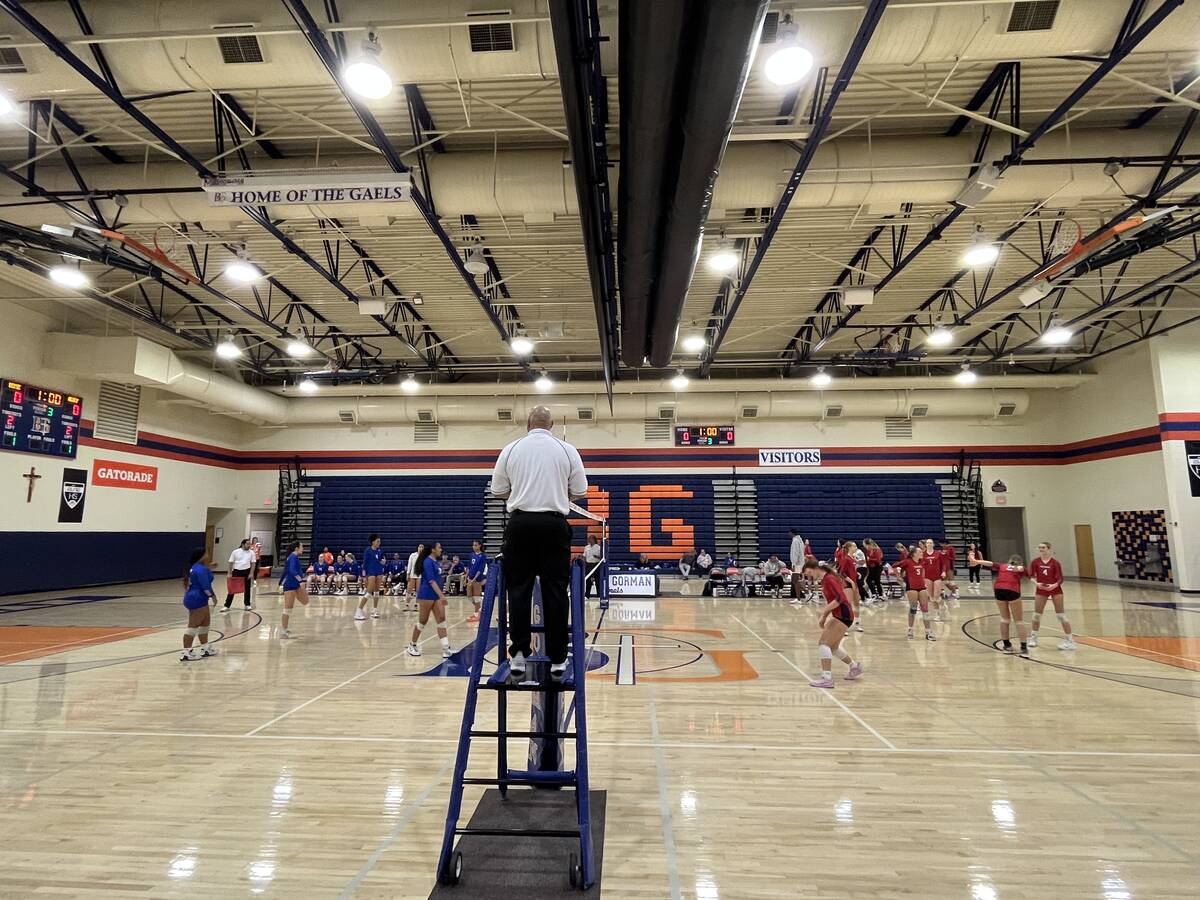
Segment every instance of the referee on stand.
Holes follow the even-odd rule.
[[[588,481],[577,449],[552,435],[553,415],[546,406],[537,406],[529,413],[527,435],[507,445],[499,455],[491,479],[491,493],[507,499],[508,520],[503,543],[504,570],[509,594],[509,618],[511,671],[514,678],[524,677],[527,657],[531,655],[531,607],[535,576],[540,579],[547,654],[551,663],[551,678],[560,681],[565,673],[568,650],[568,587],[572,531],[568,522],[569,500],[585,497]]]

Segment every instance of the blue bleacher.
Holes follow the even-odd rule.
[[[809,541],[818,558],[831,558],[838,538],[861,542],[866,536],[875,539],[884,551],[886,561],[893,561],[896,555],[892,547],[898,541],[908,544],[925,537],[940,539],[944,533],[941,492],[932,475],[898,473],[894,474],[802,475],[755,476],[758,493],[760,550],[765,554],[775,552],[786,559],[790,541],[787,530],[794,527]]]

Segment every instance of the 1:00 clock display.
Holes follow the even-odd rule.
[[[735,430],[733,425],[721,426],[699,425],[701,426],[675,426],[675,446],[696,446],[700,447],[723,446],[730,446],[735,444]]]
[[[2,429],[0,448],[6,450],[72,458],[76,457],[79,427],[82,416],[82,399],[67,393],[3,378],[0,396],[0,425]]]

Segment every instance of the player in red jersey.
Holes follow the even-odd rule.
[[[928,602],[927,586],[923,548],[918,543],[910,551],[906,550],[894,567],[904,573],[904,578],[909,608],[907,638],[913,640],[916,614],[920,608],[925,632],[925,639],[932,642],[936,640],[932,630]]]
[[[853,630],[860,632],[864,631],[859,619],[859,608],[861,604],[861,596],[858,583],[858,575],[855,554],[857,547],[853,541],[846,541],[839,549],[840,556],[837,557],[836,569],[845,579],[847,583],[847,591],[854,610]]]
[[[827,604],[820,614],[819,623],[822,629],[819,649],[822,671],[821,678],[809,683],[815,687],[830,689],[834,687],[832,672],[832,659],[835,655],[850,667],[845,680],[855,680],[863,674],[863,666],[856,662],[841,648],[841,644],[855,617],[854,608],[847,595],[843,576],[830,564],[807,558],[803,565],[803,574],[810,579],[819,580],[822,595]]]
[[[1003,651],[1007,653],[1015,652],[1010,637],[1011,622],[1015,617],[1020,643],[1020,654],[1027,653],[1027,634],[1023,616],[1023,610],[1021,596],[1021,579],[1027,575],[1021,555],[1012,555],[1006,564],[997,563],[972,556],[967,560],[971,564],[978,564],[992,569],[995,574],[993,585],[995,598],[1001,619],[1000,630]]]
[[[866,586],[869,597],[877,602],[883,602],[884,596],[881,579],[884,561],[884,555],[882,550],[872,538],[867,538],[863,541],[866,552],[866,565],[867,573]]]
[[[956,550],[947,538],[943,538],[940,543],[940,550],[944,561],[943,574],[943,584],[947,597],[947,606],[951,600],[957,602],[959,598],[959,590],[956,581]]]
[[[1031,563],[1030,573],[1036,585],[1035,604],[1028,646],[1032,648],[1038,646],[1038,632],[1042,615],[1048,600],[1052,602],[1057,616],[1065,635],[1065,640],[1058,644],[1058,649],[1065,651],[1075,650],[1076,646],[1071,625],[1064,611],[1063,574],[1060,563],[1054,558],[1052,545],[1048,542],[1041,542],[1038,546],[1039,557]]]
[[[945,621],[942,598],[943,582],[943,573],[945,566],[945,560],[940,551],[936,549],[934,542],[931,538],[927,538],[923,541],[917,543],[924,549],[925,572],[931,604],[936,611],[936,621]]]

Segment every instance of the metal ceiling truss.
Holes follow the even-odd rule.
[[[401,174],[410,173],[409,169],[372,112],[348,90],[342,78],[338,55],[302,0],[282,0],[314,51],[357,116],[370,139],[393,171]],[[441,224],[419,186],[414,183],[411,187],[410,199],[434,235],[442,245],[447,256],[505,344],[514,333],[472,275],[465,267],[463,256]],[[326,0],[326,14],[337,24],[337,10],[333,0]],[[528,370],[529,362],[521,360],[520,364]]]
[[[1023,138],[1014,141],[1009,153],[994,163],[1000,174],[1021,162],[1024,155],[1048,132],[1053,128],[1106,76],[1150,35],[1185,0],[1166,0],[1142,22],[1145,0],[1133,0],[1111,51],[1107,56],[1089,61],[1097,63],[1087,77],[1047,116]],[[912,262],[930,245],[940,239],[947,229],[968,210],[956,202],[942,219],[876,287],[881,289]],[[999,96],[1006,86],[1010,97],[1011,126],[1018,127],[1020,122],[1020,72],[1018,63],[1004,79],[994,72],[986,79],[994,84],[993,107],[998,110]],[[812,346],[811,353],[817,352],[857,316],[859,309],[851,309],[823,340]],[[942,289],[927,300],[911,318],[915,325],[918,320],[918,314],[932,307],[945,293]],[[1001,292],[980,308],[985,308],[1018,288],[1024,283],[1024,279]],[[985,151],[993,126],[987,126],[981,136],[980,148]],[[977,151],[976,162],[981,162],[986,157]],[[955,282],[967,273],[961,272]]]
[[[617,283],[607,144],[608,106],[607,81],[602,71],[600,45],[607,39],[601,32],[599,12],[595,0],[550,0],[549,7],[568,133],[598,335],[603,378],[611,407],[613,381],[617,377],[619,362],[619,328],[617,318]]]
[[[795,193],[808,170],[831,123],[835,106],[849,84],[888,4],[888,0],[869,0],[865,13],[819,116],[814,123],[798,160],[749,263],[741,277],[725,314],[722,318],[702,358],[700,369],[701,376],[706,377],[737,312],[780,226]]]
[[[19,0],[0,0],[0,7],[47,48],[85,79],[97,90],[146,130],[169,151],[189,166],[201,177],[211,177],[216,173],[196,157],[139,108],[106,78],[100,76],[58,37],[29,12]],[[335,274],[328,271],[288,235],[262,209],[254,207],[239,207],[244,214],[279,241],[284,248],[303,262],[347,299],[357,304],[359,297],[341,282]],[[383,317],[372,317],[394,337],[404,340]],[[248,164],[243,147],[238,147],[241,161]],[[12,177],[16,174],[0,166],[0,173]],[[421,353],[405,341],[418,357],[424,358]],[[38,189],[39,196],[51,196],[48,192]],[[85,213],[84,218],[93,218]]]

